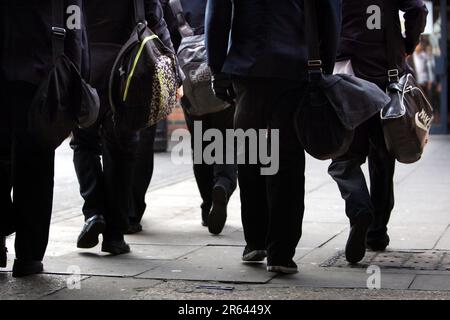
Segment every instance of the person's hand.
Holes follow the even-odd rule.
[[[183,98],[184,94],[183,86],[181,86],[177,89],[176,96],[177,101],[179,101]]]
[[[220,99],[233,105],[235,104],[235,101],[236,95],[234,91],[231,78],[229,75],[222,73],[217,73],[219,74],[214,74],[212,77],[212,88],[216,97]]]

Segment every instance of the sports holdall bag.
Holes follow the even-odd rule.
[[[52,5],[53,17],[52,38],[53,66],[48,75],[39,87],[35,95],[31,105],[28,117],[28,123],[30,132],[32,132],[38,142],[44,146],[55,150],[70,134],[76,127],[87,128],[94,124],[97,119],[99,112],[100,103],[97,91],[88,84],[82,77],[79,70],[65,54],[65,42],[66,30],[64,27],[64,19],[65,11],[63,5],[64,1],[57,0],[53,0]]]
[[[189,107],[185,110],[190,114],[196,116],[200,116],[217,112],[222,111],[231,105],[219,99],[214,94],[211,84],[211,80],[212,76],[211,71],[208,65],[205,43],[205,34],[195,35],[193,30],[186,20],[180,0],[170,0],[170,4],[172,11],[178,22],[179,26],[179,31],[182,37],[181,43],[178,50],[177,55],[179,64],[185,76],[183,83],[183,88],[184,94],[189,100]]]
[[[389,84],[387,88],[387,92],[391,98],[391,103],[384,108],[381,113],[381,119],[386,145],[388,150],[399,162],[408,164],[418,161],[421,157],[428,141],[429,133],[433,119],[433,108],[412,74],[407,73],[401,76],[399,71],[398,64],[396,60],[397,54],[400,50],[398,41],[395,37],[395,25],[392,15],[388,14],[386,17],[387,22],[386,29],[386,38],[389,44],[387,55],[389,62],[389,70],[388,72]]]
[[[116,128],[128,131],[137,131],[153,125],[166,118],[172,111],[177,102],[176,95],[178,84],[178,77],[176,57],[173,51],[165,46],[163,42],[148,28],[145,18],[144,0],[134,0],[136,26],[127,43],[123,46],[116,59],[109,79],[109,98],[113,113],[113,117]]]
[[[389,97],[373,83],[345,74],[329,75],[323,74],[320,52],[317,19],[316,0],[305,0],[305,11],[306,27],[308,34],[309,59],[308,63],[309,83],[302,100],[294,116],[295,125],[297,136],[306,151],[314,157],[321,160],[334,159],[346,153],[352,143],[355,128],[376,114],[390,102]]]

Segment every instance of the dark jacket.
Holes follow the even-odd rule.
[[[39,84],[46,76],[52,65],[52,35],[51,31],[52,25],[52,9],[51,0],[1,0],[0,5],[0,67],[7,81],[25,81],[34,84]],[[65,42],[65,53],[79,69],[83,76],[87,77],[89,69],[88,47],[84,20],[81,22],[82,29],[67,30]],[[83,0],[65,0],[65,7],[76,4],[83,11]]]
[[[133,0],[122,0],[118,1],[102,0],[97,0],[93,1],[86,1],[86,10],[88,25],[88,33],[91,50],[92,61],[91,80],[94,85],[101,88],[106,86],[109,78],[109,74],[111,70],[116,57],[122,47],[129,38],[135,26],[134,9],[134,4]],[[163,16],[163,11],[159,0],[144,0],[146,13],[146,19],[149,27],[169,48],[173,49],[166,23]]]
[[[389,14],[394,17],[397,31],[395,36],[398,40],[397,62],[401,70],[405,69],[405,54],[412,54],[419,42],[421,33],[423,32],[426,24],[427,10],[422,0],[343,0],[343,24],[338,56],[338,60],[352,60],[354,70],[357,75],[363,78],[379,82],[386,78],[389,64],[387,58],[387,48],[393,48],[392,44],[387,43],[386,36],[386,15]],[[367,19],[372,15],[367,13],[367,8],[372,5],[377,5],[381,10],[381,29],[376,29],[370,30],[367,26]],[[399,10],[404,12],[406,35],[402,37],[399,15]],[[390,2],[394,12],[387,12],[386,2]]]
[[[248,77],[263,77],[305,80],[307,76],[307,50],[303,0],[209,0],[206,13],[206,36],[208,57],[210,66],[215,73],[222,71],[229,74]],[[322,59],[324,63],[326,72],[331,73],[334,66],[339,34],[341,9],[340,0],[318,0],[317,5],[320,15],[319,31],[321,40]],[[228,39],[231,30],[231,43]]]
[[[183,8],[184,15],[187,22],[193,30],[195,35],[205,34],[204,23],[205,25],[205,15],[207,0],[180,0],[181,4]],[[173,13],[170,5],[168,0],[160,0],[164,10],[164,16],[167,23],[168,27],[174,47],[177,51],[181,41],[181,36],[179,32],[179,25],[176,18]]]

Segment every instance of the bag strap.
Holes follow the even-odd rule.
[[[64,53],[66,32],[65,23],[65,19],[64,0],[52,0],[52,48],[53,62],[56,63],[56,60]]]
[[[190,26],[185,17],[183,8],[180,0],[170,0],[169,4],[171,8],[173,14],[176,18],[178,26],[179,31],[182,37],[189,37],[194,35],[194,31],[192,27]]]
[[[394,14],[398,14],[398,11],[395,7],[393,1],[389,0],[384,2],[385,6],[384,13],[385,24],[384,29],[386,44],[386,51],[388,62],[388,75],[389,83],[399,82],[400,77],[399,64],[397,63],[398,55],[401,49],[398,42],[398,37],[396,36],[398,33],[398,29],[395,24]]]
[[[316,0],[305,0],[304,3],[305,10],[304,14],[305,18],[305,30],[308,30],[307,34],[308,52],[308,72],[310,81],[312,80],[316,80],[322,76],[323,70],[323,63],[320,56],[319,34],[318,27]]]
[[[145,7],[144,0],[134,0],[134,16],[136,25],[143,22],[146,22],[145,11]]]

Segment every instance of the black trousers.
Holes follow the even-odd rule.
[[[54,150],[39,145],[27,128],[27,116],[30,105],[36,90],[36,86],[23,82],[1,84],[6,90],[0,106],[0,217],[1,221],[0,228],[0,236],[6,236],[16,231],[15,247],[16,258],[27,261],[31,260],[42,261],[47,247],[52,208],[54,180]],[[13,198],[11,198],[11,190],[13,190]]]
[[[304,90],[304,85],[291,81],[279,79],[248,79],[235,79],[234,86],[237,96],[237,106],[235,120],[235,129],[279,129],[279,171],[274,175],[262,176],[260,170],[261,164],[254,165],[250,164],[239,165],[238,172],[241,195],[241,210],[245,239],[249,247],[253,249],[268,249],[268,264],[284,264],[294,257],[296,248],[301,237],[304,208],[305,179],[304,175],[305,165],[305,156],[304,151],[295,134],[293,115]]]
[[[387,226],[391,212],[394,206],[394,188],[393,179],[395,168],[395,159],[391,156],[387,150],[381,125],[380,117],[378,114],[356,129],[354,141],[347,154],[337,159],[333,160],[329,168],[329,173],[337,183],[346,204],[346,213],[349,218],[351,223],[361,214],[369,214],[373,216],[374,220],[369,230],[367,237],[368,241],[376,240],[385,235],[387,231]],[[368,162],[370,177],[370,192],[361,167],[366,160],[368,157]]]
[[[132,198],[131,207],[129,213],[129,219],[130,223],[138,223],[141,221],[147,206],[146,204],[145,197],[152,178],[154,167],[154,145],[156,130],[156,124],[154,126],[144,129],[139,134],[139,142],[135,156],[135,165],[132,186]]]
[[[74,152],[74,161],[75,169],[80,186],[80,192],[85,202],[83,206],[83,213],[86,219],[98,214],[104,215],[107,225],[104,237],[109,240],[121,240],[129,225],[129,213],[132,202],[132,183],[135,161],[135,155],[139,140],[139,132],[118,132],[114,127],[106,93],[107,92],[98,90],[101,101],[101,114],[96,124],[89,129],[78,129],[73,132],[73,137],[70,144]]]
[[[202,199],[201,210],[209,211],[212,206],[212,193],[214,186],[219,185],[224,187],[230,199],[237,186],[237,165],[234,163],[227,164],[225,160],[223,164],[218,164],[194,163],[193,168],[196,181]],[[194,135],[194,125],[196,121],[201,122],[202,126],[201,135],[203,136],[206,130],[212,129],[216,129],[220,131],[225,138],[226,129],[233,129],[233,123],[235,111],[235,107],[230,107],[220,112],[198,116],[190,115],[188,112],[184,111],[186,121],[188,129],[191,135],[191,147],[194,153],[195,139],[201,138]],[[202,153],[210,142],[204,142],[202,138]],[[188,99],[183,99],[183,104],[189,103]],[[222,154],[226,155],[226,149]],[[182,108],[185,110],[190,108]]]

